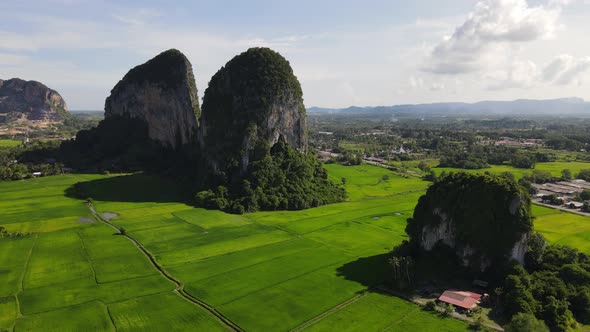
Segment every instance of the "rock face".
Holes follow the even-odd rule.
[[[145,63],[130,70],[124,77],[112,90],[105,103],[105,120],[115,119],[118,117],[143,121],[147,126],[149,138],[160,143],[165,147],[175,149],[195,142],[198,125],[197,120],[200,115],[200,110],[196,86],[191,64],[185,56],[177,50],[172,49],[162,53]]]
[[[410,237],[410,242],[419,249],[428,252],[436,249],[437,245],[442,244],[452,249],[465,266],[481,271],[513,259],[523,264],[528,247],[528,239],[532,229],[532,223],[530,209],[530,199],[517,184],[501,177],[482,175],[471,175],[463,173],[454,173],[444,178],[430,187],[425,195],[421,197],[414,211],[413,218],[409,219],[406,231]]]
[[[17,120],[32,120],[48,122],[59,122],[68,116],[66,103],[57,91],[51,89],[41,83],[34,81],[26,81],[16,78],[6,80],[0,80],[0,117],[4,118],[2,122],[11,122]]]
[[[225,173],[235,171],[243,174],[250,163],[267,155],[271,147],[281,139],[285,140],[292,148],[302,152],[307,152],[306,117],[301,87],[287,60],[277,53],[267,48],[252,48],[233,58],[213,76],[205,93],[203,103],[203,111],[200,122],[199,141],[202,153],[212,171]]]

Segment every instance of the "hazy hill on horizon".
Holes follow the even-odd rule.
[[[366,107],[352,106],[345,108],[333,108],[311,107],[307,108],[308,112],[314,114],[394,114],[412,113],[418,115],[522,115],[557,116],[590,116],[590,103],[581,98],[573,97],[569,98],[563,98],[542,100],[526,99],[519,99],[511,101],[482,101],[473,103],[457,102],[426,103],[424,104],[407,104],[388,106],[372,106]]]

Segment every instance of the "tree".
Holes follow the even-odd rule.
[[[439,307],[443,309],[442,313],[440,314],[444,317],[450,317],[455,311],[454,307],[451,305],[446,303],[442,303]]]
[[[525,262],[527,267],[531,267],[533,268],[537,267],[542,263],[542,259],[544,254],[547,243],[545,239],[541,233],[535,232],[529,237],[528,244],[528,250],[525,256]]]
[[[572,311],[576,320],[584,324],[590,323],[590,287],[582,287],[577,290],[575,295],[570,298],[570,302]]]
[[[478,315],[470,325],[470,328],[475,331],[479,331],[483,329],[484,329],[484,321],[481,315]]]
[[[499,175],[513,182],[514,182],[517,180],[512,172],[503,172]]]
[[[531,174],[531,175],[525,177],[529,182],[540,184],[550,182],[554,179],[553,178],[550,172],[546,171],[537,170],[533,170]]]
[[[577,179],[581,179],[586,181],[590,181],[590,169],[582,169],[584,170],[580,170],[576,177]]]
[[[418,165],[418,168],[424,172],[427,173],[430,171],[430,166],[424,161],[420,161]]]
[[[532,156],[521,154],[514,154],[511,159],[511,163],[513,167],[520,168],[529,169],[534,168],[536,161],[534,156]]]
[[[561,205],[564,203],[563,199],[559,198],[556,194],[549,194],[551,195],[546,195],[542,196],[542,200],[548,202],[549,204],[556,205]]]
[[[505,332],[549,332],[548,328],[543,321],[537,319],[533,314],[520,313],[513,316],[509,324],[505,328]]]
[[[537,188],[534,187],[529,179],[522,177],[524,178],[522,178],[518,180],[518,184],[522,186],[529,194],[533,195],[537,193],[538,192]]]
[[[570,170],[568,169],[563,169],[561,172],[562,176],[562,180],[567,181],[573,180],[572,179],[572,174]]]
[[[542,309],[542,316],[544,320],[551,329],[557,331],[563,332],[567,331],[576,325],[572,312],[568,309],[568,305],[567,301],[558,299],[553,296],[548,296],[545,304]]]
[[[590,200],[590,190],[586,189],[582,191],[579,195],[581,200],[587,201],[585,200]]]

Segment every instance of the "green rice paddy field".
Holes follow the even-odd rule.
[[[116,213],[113,223],[139,242],[168,274],[179,280],[184,291],[247,331],[308,329],[315,331],[333,330],[366,331],[388,330],[443,331],[464,331],[469,327],[462,321],[443,318],[421,310],[418,306],[388,295],[364,291],[386,279],[386,253],[405,238],[405,221],[429,183],[416,178],[404,178],[383,168],[366,165],[350,167],[327,165],[331,178],[339,183],[344,176],[349,197],[347,202],[301,211],[263,212],[240,216],[194,208],[180,203],[173,187],[162,181],[142,175],[107,176],[89,175],[69,175],[0,183],[0,223],[10,231],[33,232],[31,236],[20,239],[0,239],[0,331],[64,331],[73,330],[142,331],[146,330],[201,331],[227,330],[227,326],[207,310],[180,295],[176,285],[161,274],[141,251],[128,239],[106,224],[95,219],[83,201],[68,197],[72,185],[79,181],[93,199],[98,213]],[[536,226],[550,241],[573,245],[590,254],[588,218],[535,206]]]
[[[534,168],[535,170],[548,171],[554,176],[561,176],[561,171],[564,169],[569,169],[574,176],[579,173],[580,170],[585,169],[590,169],[590,163],[586,162],[572,161],[569,162],[562,161],[558,162],[553,162],[537,163]],[[525,175],[531,173],[533,169],[520,169],[507,165],[492,165],[488,168],[476,170],[467,170],[451,168],[441,168],[437,167],[432,169],[438,174],[443,171],[450,172],[464,171],[470,173],[480,173],[489,172],[493,174],[499,174],[505,172],[510,172],[514,174],[516,178],[520,178]]]
[[[21,145],[21,141],[17,140],[5,139],[0,139],[0,147],[13,147]]]

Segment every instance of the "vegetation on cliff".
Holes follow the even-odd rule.
[[[212,77],[203,99],[203,113],[201,119],[201,149],[210,166],[217,175],[223,177],[240,176],[247,167],[249,162],[262,159],[269,154],[272,146],[282,135],[293,148],[306,151],[305,110],[303,103],[301,87],[287,60],[279,54],[267,48],[252,48],[233,58]]]
[[[538,260],[527,260],[526,270],[523,266],[515,265],[504,281],[502,287],[497,289],[496,293],[500,294],[501,304],[508,317],[524,314],[533,315],[542,320],[554,331],[568,331],[577,326],[577,322],[585,324],[590,323],[590,257],[570,247],[555,245],[536,247]]]
[[[296,151],[283,141],[279,141],[272,148],[269,154],[261,159],[251,163],[242,181],[231,184],[227,186],[221,185],[212,190],[207,190],[197,193],[196,198],[197,204],[204,207],[218,209],[234,213],[252,212],[259,210],[298,210],[314,207],[344,200],[346,196],[345,188],[329,181],[326,171],[314,156]]]
[[[330,182],[324,169],[314,156],[307,154],[306,117],[301,87],[287,60],[279,54],[267,48],[252,48],[231,60],[213,76],[204,96],[202,117],[200,122],[201,166],[199,174],[201,190],[196,196],[197,205],[238,213],[262,210],[303,209],[340,201],[346,197],[343,188]]]
[[[485,266],[509,261],[514,245],[532,230],[532,224],[529,195],[516,183],[504,177],[488,175],[475,175],[464,173],[452,173],[433,184],[419,200],[412,218],[408,219],[406,230],[410,238],[410,244],[415,247],[431,249],[432,245],[425,244],[426,239],[442,240],[438,237],[446,237],[446,242],[459,252],[464,252],[470,266],[476,269]],[[448,231],[438,232],[442,228]]]

